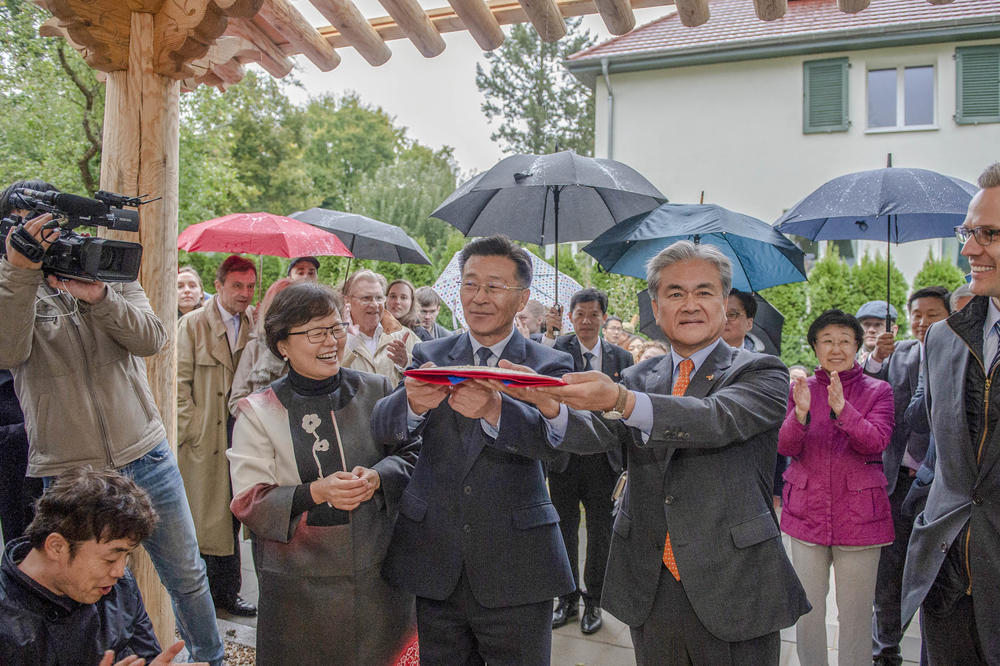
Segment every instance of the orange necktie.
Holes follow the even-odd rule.
[[[679,372],[678,377],[672,389],[672,395],[677,396],[681,396],[685,394],[690,382],[690,375],[695,363],[690,359],[684,359],[679,365]],[[676,580],[680,580],[679,570],[675,560],[671,544],[669,533],[666,535],[662,559],[664,564]]]

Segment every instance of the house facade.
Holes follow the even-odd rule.
[[[566,67],[596,90],[596,155],[623,161],[643,173],[674,202],[709,201],[772,222],[803,197],[828,180],[842,174],[886,166],[889,153],[894,166],[927,168],[973,182],[987,164],[1000,160],[1000,0],[958,0],[948,5],[930,5],[924,0],[874,0],[866,10],[853,15],[840,13],[836,0],[789,0],[786,16],[767,24],[756,19],[751,0],[712,0],[712,21],[695,28],[684,27],[674,13],[569,57]],[[937,239],[892,246],[893,258],[910,283],[930,251],[962,262],[955,239]],[[885,242],[838,242],[841,255],[852,262],[870,250],[885,253]],[[823,252],[823,248],[806,244],[807,252]]]

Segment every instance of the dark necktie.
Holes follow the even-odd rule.
[[[489,362],[493,355],[492,351],[489,347],[483,346],[478,349],[476,353],[478,360],[478,366],[489,366]]]
[[[584,364],[583,371],[589,371],[593,369],[592,360],[595,356],[592,352],[588,351],[583,354],[584,358]]]

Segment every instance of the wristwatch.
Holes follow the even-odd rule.
[[[619,393],[617,400],[614,406],[611,410],[602,412],[601,416],[605,419],[610,420],[621,420],[624,416],[624,412],[626,407],[628,394],[629,392],[623,384],[619,383],[617,385]]]

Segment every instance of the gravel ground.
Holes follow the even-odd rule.
[[[225,643],[225,663],[229,666],[254,666],[255,662],[255,648],[226,640]]]

